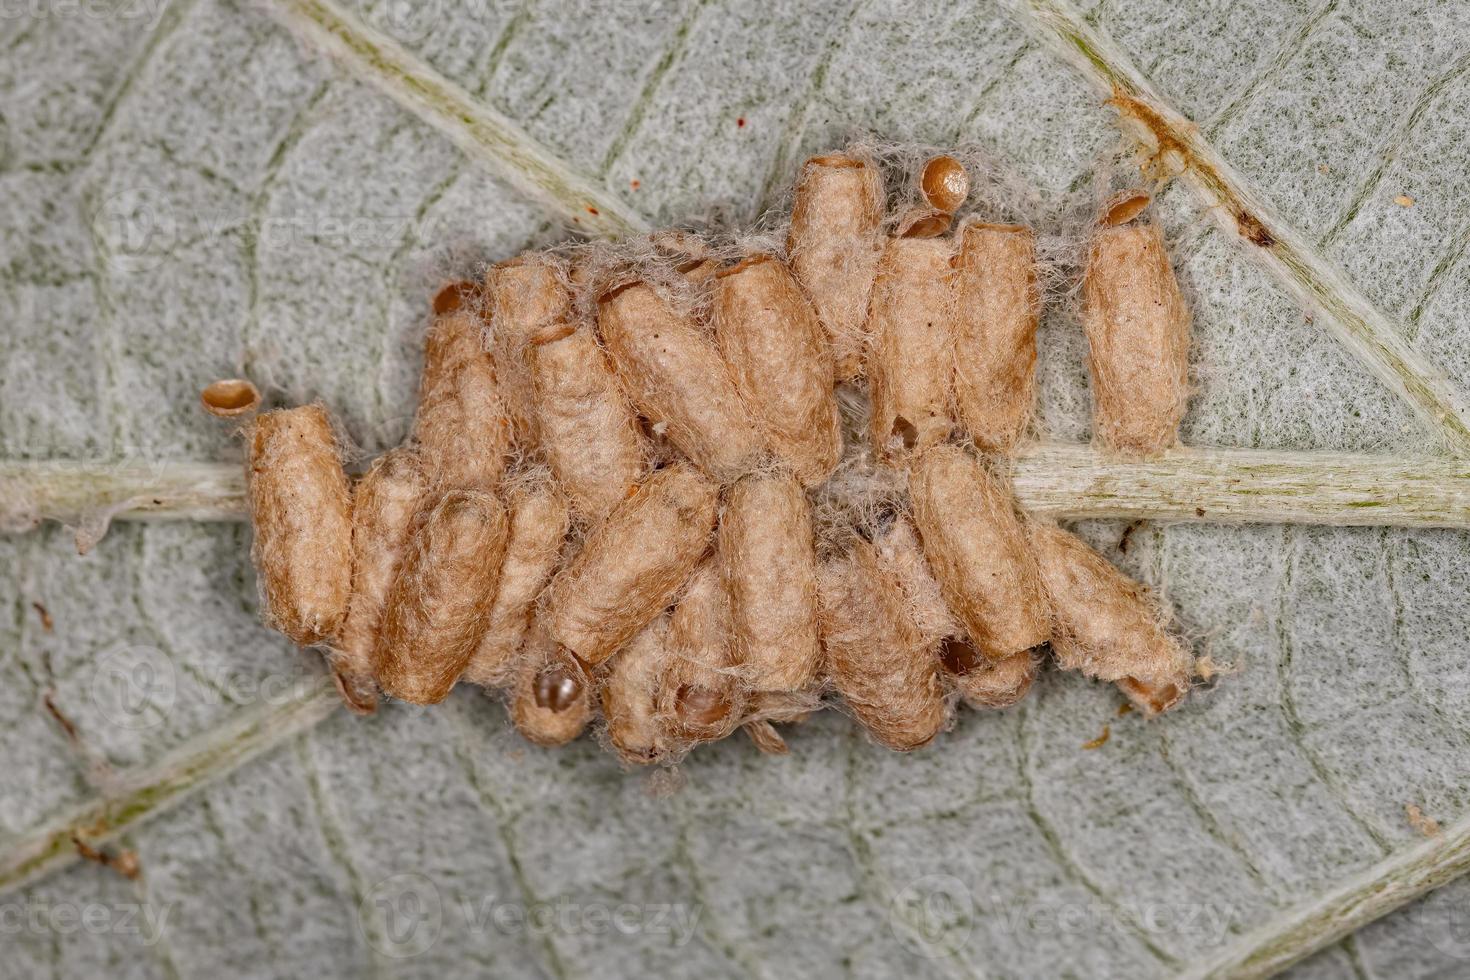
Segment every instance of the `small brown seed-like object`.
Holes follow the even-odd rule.
[[[512,495],[509,532],[494,601],[490,609],[487,628],[464,675],[466,681],[488,687],[503,685],[508,679],[528,626],[534,601],[549,581],[559,559],[563,542],[569,527],[569,511],[564,495],[550,482],[540,482],[521,489]]]
[[[746,701],[742,676],[736,670],[727,593],[719,560],[711,557],[695,571],[670,617],[667,644],[667,660],[659,691],[659,714],[672,738],[687,743],[723,738],[734,730],[744,714]]]
[[[1140,584],[1132,580],[1074,535],[1053,525],[1033,524],[1028,531],[1051,601],[1054,619],[1052,647],[1061,666],[1100,680],[1116,682],[1137,706],[1149,716],[1168,709],[1188,692],[1193,660],[1181,644],[1164,629],[1162,616]]]
[[[1033,233],[1025,227],[981,224],[965,225],[955,259],[955,393],[959,419],[977,446],[986,452],[1009,453],[1021,439],[1032,413],[1035,388],[1036,336],[1040,306]]]
[[[254,384],[246,379],[221,379],[210,384],[201,391],[200,400],[205,410],[216,417],[231,418],[249,414],[257,409],[261,400],[260,393]]]
[[[258,573],[268,624],[303,647],[335,638],[347,613],[352,573],[352,534],[350,489],[327,413],[320,404],[269,412],[256,418],[249,430],[249,497],[254,534],[251,556]]]
[[[789,476],[756,474],[744,478],[730,490],[720,525],[720,551],[731,608],[732,628],[737,655],[752,691],[799,691],[814,683],[820,667],[821,657],[816,607],[816,561],[811,508],[798,482]]]
[[[388,593],[373,657],[375,675],[385,694],[416,704],[432,704],[444,700],[466,667],[487,627],[509,529],[504,506],[491,494],[476,490],[454,490],[426,500],[414,520],[396,579]]]
[[[1168,258],[1160,227],[1148,222],[1099,227],[1092,242],[1084,284],[1083,324],[1088,338],[1096,435],[1107,448],[1121,453],[1147,455],[1159,453],[1176,443],[1188,396],[1188,358],[1190,342],[1190,317]]]
[[[605,294],[599,302],[598,328],[624,386],[638,411],[652,422],[666,424],[668,438],[695,464],[722,482],[736,478],[754,463],[762,447],[760,437],[716,346],[692,318],[677,311],[646,283],[635,282]]]
[[[553,582],[547,619],[549,634],[589,666],[601,663],[669,604],[707,549],[716,518],[717,487],[687,463],[677,463],[653,473],[628,500],[594,530],[567,569]]]
[[[555,747],[568,743],[579,736],[592,718],[591,680],[578,662],[559,648],[536,623],[528,631],[526,641],[516,659],[509,703],[509,714],[517,730],[532,743],[546,747]]]
[[[952,156],[942,155],[931,158],[926,164],[921,175],[920,188],[925,198],[934,209],[951,214],[961,206],[968,196],[970,185],[969,177],[963,165]]]
[[[552,325],[533,338],[529,356],[540,441],[553,473],[567,495],[574,513],[585,521],[596,524],[625,500],[644,472],[644,456],[637,418],[622,394],[613,370],[589,328],[564,323]]]
[[[411,522],[428,488],[421,461],[412,449],[400,447],[380,456],[357,483],[353,494],[352,523],[353,572],[351,601],[333,661],[347,704],[355,710],[371,710],[376,703],[372,659],[383,607],[398,569]]]
[[[516,431],[517,441],[530,444],[536,419],[528,363],[528,349],[531,338],[555,323],[564,322],[570,317],[570,295],[565,284],[565,272],[559,260],[543,254],[529,253],[491,267],[486,274],[486,304],[491,324],[491,350],[501,373],[502,387]]]
[[[882,256],[873,290],[869,320],[870,340],[868,367],[872,396],[871,443],[884,455],[922,450],[945,439],[953,426],[950,415],[953,386],[953,298],[950,267],[951,245],[944,239],[899,238],[890,240]]]
[[[837,380],[847,380],[860,375],[865,345],[865,321],[880,247],[878,234],[883,212],[884,193],[881,176],[871,162],[836,153],[806,160],[796,186],[788,242],[793,272],[811,300],[814,310],[831,341]]]
[[[944,726],[948,716],[935,657],[909,617],[898,584],[879,569],[871,544],[861,540],[854,542],[851,555],[824,564],[819,575],[822,637],[833,684],[874,739],[887,747],[901,752],[926,746]]]
[[[622,760],[631,764],[646,765],[660,761],[670,753],[670,747],[658,709],[659,689],[667,658],[668,619],[662,616],[643,628],[603,666],[600,681],[600,698],[608,739]]]
[[[503,474],[514,431],[500,387],[495,362],[485,348],[484,326],[475,285],[457,282],[444,288],[435,298],[436,319],[429,329],[425,345],[425,357],[413,436],[422,449],[424,463],[434,484],[447,488],[472,487],[488,490],[496,485]]]
[[[720,273],[715,283],[712,316],[719,346],[732,371],[737,388],[775,455],[795,472],[806,487],[823,482],[836,467],[842,444],[839,415],[832,384],[833,370],[831,351],[820,325],[795,279],[784,265],[766,255],[756,255]]]
[[[939,446],[930,450],[913,462],[910,483],[915,519],[930,566],[949,606],[987,661],[999,661],[1048,641],[1051,618],[1037,565],[1009,492],[980,462],[956,446]]]

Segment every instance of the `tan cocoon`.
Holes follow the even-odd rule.
[[[897,751],[913,750],[930,742],[946,724],[947,712],[936,659],[909,617],[905,602],[896,582],[881,572],[870,543],[855,540],[851,555],[824,564],[819,575],[822,639],[832,682],[858,719],[877,742]]]
[[[933,647],[941,640],[963,634],[963,629],[946,604],[939,584],[933,575],[914,527],[906,516],[898,514],[888,528],[874,535],[873,540],[875,558],[881,571],[898,584],[907,601],[911,618],[927,646]]]
[[[435,302],[437,317],[427,333],[414,433],[431,480],[439,487],[493,489],[503,474],[514,431],[500,387],[495,362],[485,348],[484,323],[469,284],[455,284],[441,291]]]
[[[252,558],[259,578],[267,623],[303,647],[335,637],[347,613],[352,571],[352,535],[350,490],[327,412],[320,404],[264,413],[249,426],[248,494],[254,531]]]
[[[975,708],[1003,708],[1016,704],[1029,693],[1037,674],[1037,661],[1031,650],[1026,650],[997,662],[978,662],[966,669],[946,671],[950,681],[961,694],[967,704]],[[952,658],[945,657],[944,662],[948,669]]]
[[[1100,680],[1117,682],[1141,710],[1150,715],[1169,708],[1187,692],[1192,671],[1192,657],[1164,628],[1162,617],[1142,586],[1125,575],[1076,536],[1054,525],[1032,524],[1028,532],[1050,597],[1054,619],[1052,647],[1061,666]]]
[[[653,423],[665,423],[667,438],[699,467],[723,483],[734,479],[754,464],[761,449],[761,440],[716,346],[692,318],[674,309],[646,283],[637,282],[609,292],[599,300],[598,328],[624,386],[638,411]]]
[[[549,581],[560,558],[562,545],[569,527],[569,510],[564,495],[550,482],[541,482],[522,488],[511,497],[509,531],[494,601],[490,609],[487,628],[463,677],[466,681],[488,687],[499,686],[507,681],[515,655],[523,641],[535,600]]]
[[[880,261],[872,295],[868,324],[870,336],[867,369],[872,403],[870,439],[875,450],[881,455],[923,450],[946,439],[954,425],[950,416],[953,387],[953,293],[951,283],[951,244],[945,239],[897,238],[889,241]]]
[[[986,452],[1009,453],[1021,439],[1031,415],[1035,396],[1036,333],[1040,306],[1033,233],[1025,227],[971,224],[964,226],[954,262],[955,316],[955,396],[959,419],[976,445]]]
[[[695,572],[670,616],[665,669],[659,691],[659,714],[672,739],[687,743],[723,738],[734,730],[745,712],[746,699],[743,678],[736,665],[728,600],[720,560],[707,558]]]
[[[753,691],[800,691],[816,681],[821,661],[816,604],[816,560],[811,508],[798,482],[790,476],[755,474],[740,480],[729,492],[720,527],[720,551],[729,598],[736,653]]]
[[[397,576],[388,594],[374,653],[374,672],[384,693],[415,704],[434,704],[444,699],[466,668],[488,624],[508,532],[505,508],[492,494],[476,490],[454,490],[426,502],[414,521]]]
[[[842,446],[839,415],[832,382],[834,365],[827,339],[801,289],[785,266],[766,255],[757,255],[721,272],[715,281],[712,317],[719,346],[733,375],[736,387],[775,456],[790,468],[806,487],[822,483],[835,470]]]
[[[1051,618],[1037,566],[1008,490],[977,460],[956,446],[937,446],[912,463],[910,485],[915,520],[927,558],[948,605],[986,659],[996,662],[1048,641]]]
[[[667,655],[668,620],[660,616],[641,630],[602,666],[600,682],[600,698],[607,736],[621,759],[631,764],[651,764],[663,758],[669,751],[658,709],[659,686]]]
[[[572,563],[553,583],[547,620],[550,635],[588,665],[598,665],[663,610],[677,593],[707,549],[716,518],[717,487],[687,463],[677,463],[653,473],[626,502],[595,528]]]
[[[591,681],[582,666],[558,647],[536,623],[528,630],[526,642],[516,658],[509,702],[509,714],[516,729],[529,741],[545,747],[556,747],[572,741],[582,733],[593,716]]]
[[[1159,226],[1150,222],[1098,228],[1091,246],[1085,279],[1083,323],[1088,339],[1096,435],[1107,448],[1123,453],[1147,455],[1159,453],[1176,443],[1188,395],[1188,357],[1190,342],[1190,317],[1168,258]]]
[[[531,372],[541,447],[576,516],[592,524],[601,520],[626,499],[644,472],[644,458],[637,418],[622,393],[612,368],[589,328],[556,323],[533,339],[528,358]]]
[[[490,267],[486,274],[486,303],[491,323],[491,348],[502,375],[502,388],[516,431],[517,441],[531,443],[536,416],[528,366],[528,350],[531,339],[553,324],[567,321],[570,316],[570,295],[565,284],[563,267],[559,261],[545,254],[530,253]]]
[[[837,380],[848,380],[861,374],[865,343],[865,321],[879,250],[879,231],[884,209],[884,191],[881,177],[872,163],[844,155],[836,154],[811,158],[804,164],[795,189],[788,242],[791,265],[831,343]]]
[[[418,453],[402,446],[380,456],[356,484],[353,496],[352,519],[352,597],[333,660],[345,700],[355,710],[371,710],[376,703],[372,658],[384,605],[399,566],[410,525],[429,486]]]

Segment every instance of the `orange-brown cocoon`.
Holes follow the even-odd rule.
[[[563,745],[578,737],[592,718],[591,680],[578,662],[560,648],[534,623],[527,635],[527,640],[516,660],[508,710],[513,723],[522,736],[537,745],[552,747]]]
[[[1162,452],[1178,441],[1178,427],[1186,408],[1191,320],[1164,247],[1161,229],[1156,224],[1142,223],[1099,228],[1092,244],[1084,284],[1084,326],[1088,338],[1096,434],[1105,446],[1117,452],[1146,455]]]
[[[551,483],[540,483],[525,488],[512,496],[509,532],[494,601],[490,609],[488,625],[464,675],[465,681],[486,686],[499,686],[509,679],[515,653],[521,646],[530,619],[533,603],[548,582],[560,558],[561,548],[569,526],[569,511],[564,495]]]
[[[952,445],[932,448],[913,463],[910,484],[915,519],[927,558],[949,607],[987,660],[998,661],[1048,641],[1050,629],[1049,609],[1036,564],[1008,490],[968,453]]]
[[[658,710],[658,694],[667,655],[668,621],[661,617],[643,628],[603,666],[600,682],[600,698],[608,739],[625,762],[636,764],[651,764],[665,757],[670,751]]]
[[[964,227],[954,262],[955,316],[955,394],[959,419],[977,446],[986,452],[1009,453],[1022,438],[1033,409],[1035,387],[1036,335],[1040,306],[1033,233],[1025,227],[971,224]]]
[[[723,738],[735,729],[744,714],[746,701],[742,677],[736,668],[728,601],[720,561],[711,557],[696,570],[670,617],[667,644],[667,660],[659,691],[659,714],[672,739],[687,743]]]
[[[880,247],[878,234],[884,207],[884,191],[879,173],[869,162],[837,154],[812,158],[805,162],[795,190],[787,247],[793,271],[810,299],[819,321],[827,332],[832,346],[837,380],[848,380],[861,372],[865,343],[865,321]]]
[[[497,365],[502,369],[502,387],[516,431],[517,440],[529,445],[536,417],[527,361],[527,350],[531,339],[553,324],[566,321],[570,315],[570,295],[565,284],[563,269],[559,261],[549,256],[529,253],[492,267],[486,274],[487,307],[491,320],[491,345]]]
[[[453,490],[427,502],[416,516],[398,573],[387,597],[373,659],[375,674],[384,693],[415,704],[433,704],[445,698],[468,664],[487,626],[508,534],[505,507],[491,494],[476,490]]]
[[[1125,575],[1076,536],[1053,525],[1032,524],[1029,535],[1051,600],[1054,622],[1051,644],[1060,665],[1101,680],[1116,682],[1141,710],[1150,715],[1169,708],[1187,693],[1193,660],[1181,644],[1164,630],[1162,617],[1151,601],[1145,588]]]
[[[720,525],[720,551],[729,598],[737,661],[742,664],[752,691],[799,691],[815,682],[821,660],[816,608],[816,561],[811,508],[797,480],[783,475],[752,475],[741,480],[730,490]]]
[[[713,320],[719,345],[734,376],[735,383],[759,429],[779,460],[788,465],[806,487],[822,483],[835,469],[842,446],[839,415],[832,384],[833,363],[826,337],[803,293],[787,268],[767,255],[752,257],[719,274],[714,290]]]
[[[434,304],[439,315],[427,334],[414,437],[423,450],[423,461],[433,482],[440,487],[493,489],[503,474],[514,431],[498,381],[496,366],[484,343],[484,321],[468,285],[455,284],[441,291]]]
[[[250,427],[249,496],[254,534],[252,557],[260,582],[268,624],[302,646],[319,643],[335,637],[348,610],[352,565],[352,535],[350,490],[326,410],[318,404],[261,414]]]
[[[602,662],[668,605],[706,551],[716,517],[717,487],[688,464],[676,463],[651,475],[632,497],[595,528],[572,563],[553,583],[547,623],[551,636],[590,666]]]
[[[819,575],[822,639],[833,684],[874,739],[892,750],[907,751],[926,745],[946,725],[947,713],[936,659],[911,620],[897,582],[881,573],[870,543],[856,540],[851,555],[825,564]]]
[[[409,448],[398,448],[381,455],[354,488],[352,515],[352,597],[333,661],[345,699],[352,709],[370,711],[376,704],[372,659],[383,607],[398,569],[410,525],[427,490],[427,480],[417,454]]]
[[[737,477],[754,463],[762,446],[760,438],[717,348],[691,318],[678,312],[645,283],[639,282],[614,290],[599,300],[598,329],[627,392],[638,410],[653,423],[666,423],[668,439],[700,468],[724,483]]]
[[[533,339],[529,355],[541,447],[558,482],[566,493],[575,514],[591,524],[600,521],[626,498],[643,473],[644,459],[637,418],[623,396],[609,362],[588,328],[555,324]]]
[[[907,601],[910,615],[926,646],[932,647],[943,639],[962,635],[963,628],[951,613],[943,597],[941,587],[933,575],[914,527],[906,516],[898,514],[889,527],[873,536],[874,553],[880,569],[884,575],[897,582]]]
[[[1004,708],[1019,702],[1029,693],[1037,672],[1036,657],[1028,650],[996,662],[986,662],[972,647],[967,651],[952,651],[953,646],[970,646],[967,642],[960,640],[947,641],[942,659],[950,681],[970,706],[976,708]]]
[[[954,349],[952,319],[954,312],[950,262],[951,244],[945,239],[898,238],[890,240],[881,259],[873,290],[869,319],[870,343],[868,366],[872,400],[871,443],[881,455],[923,449],[945,440],[952,428],[951,412]]]

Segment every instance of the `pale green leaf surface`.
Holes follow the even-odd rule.
[[[547,753],[521,743],[496,703],[465,690],[433,712],[393,706],[367,721],[340,714],[129,834],[145,871],[137,883],[85,863],[0,899],[23,910],[138,904],[167,918],[162,933],[25,927],[6,936],[3,976],[408,975],[927,976],[1164,975],[1214,951],[1210,928],[1139,927],[1117,909],[1206,905],[1232,938],[1418,837],[1403,811],[1412,802],[1445,824],[1470,812],[1470,673],[1465,672],[1470,536],[1452,531],[1193,526],[1139,529],[1120,553],[1118,523],[1088,523],[1081,530],[1124,568],[1163,589],[1200,649],[1234,670],[1162,722],[1117,717],[1110,689],[1051,673],[1022,710],[962,718],[934,749],[905,758],[884,753],[833,713],[794,732],[790,757],[769,760],[740,738],[696,752],[670,795],[589,743]],[[200,383],[243,370],[284,401],[325,400],[366,453],[394,444],[407,428],[428,294],[442,275],[562,237],[560,221],[377,92],[334,67],[248,4],[197,0],[135,18],[32,13],[0,23],[0,451],[6,458],[235,459],[232,436],[195,407]],[[1053,203],[1086,188],[1121,142],[1111,109],[998,6],[975,5],[479,2],[431,3],[355,9],[654,222],[753,218],[776,202],[798,161],[859,131],[930,142],[979,140]],[[1106,1],[1082,5],[1242,174],[1456,380],[1468,387],[1465,9],[1461,4]],[[94,769],[143,765],[282,691],[319,681],[317,664],[259,625],[246,528],[227,524],[119,525],[84,559],[59,528],[0,540],[0,748],[0,847],[93,794]],[[1182,186],[1169,188],[1160,210],[1197,317],[1196,395],[1184,436],[1197,445],[1413,451],[1429,438],[1412,412],[1335,344]],[[1461,882],[1391,916],[1296,968],[1302,977],[1456,975],[1470,957],[1470,888]],[[1041,419],[1053,438],[1089,436],[1084,347],[1071,312],[1059,307],[1043,328]],[[532,908],[676,905],[699,917],[687,944],[667,931],[499,928],[484,915],[493,902]],[[399,874],[424,875],[440,903],[436,942],[400,961],[366,909]],[[958,880],[972,913],[926,944],[904,930],[900,892],[941,898]],[[168,695],[130,715],[104,669],[142,657],[170,681]],[[156,223],[140,249],[119,237],[118,209],[144,208]],[[89,763],[42,706],[47,691],[77,726]],[[1082,924],[1058,925],[1063,909],[1092,910]],[[1109,743],[1082,751],[1110,723]]]

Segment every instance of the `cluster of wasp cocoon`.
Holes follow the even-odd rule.
[[[882,168],[859,149],[805,161],[782,236],[722,243],[687,232],[660,232],[636,242],[529,253],[489,268],[482,281],[450,283],[435,296],[412,435],[353,480],[327,410],[318,404],[253,414],[259,398],[247,381],[216,382],[202,398],[214,414],[245,417],[254,557],[268,622],[298,644],[323,648],[348,706],[371,712],[381,696],[433,705],[461,681],[501,693],[517,730],[538,745],[563,745],[591,727],[627,762],[675,762],[694,746],[744,729],[764,752],[787,751],[779,729],[826,705],[844,706],[878,743],[901,752],[929,744],[951,721],[957,704],[1002,709],[1027,696],[1048,647],[1060,667],[1116,684],[1147,715],[1168,709],[1188,692],[1194,662],[1149,594],[1067,530],[1020,513],[1009,489],[1007,458],[1027,436],[1035,398],[1036,333],[1043,300],[1033,231],[956,215],[970,196],[970,174],[955,156],[935,155],[897,177],[905,203],[891,203]],[[1187,394],[1189,318],[1145,195],[1130,194],[1106,207],[1089,234],[1080,294],[1093,384],[1095,438],[1109,452],[1143,457],[1174,445]]]

